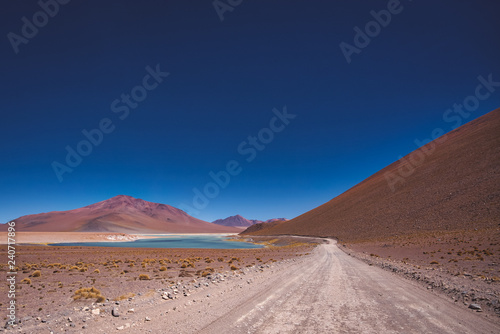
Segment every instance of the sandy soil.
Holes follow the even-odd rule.
[[[82,242],[103,242],[126,241],[131,241],[150,237],[141,235],[137,235],[121,233],[107,233],[85,232],[17,232],[15,240],[17,244],[40,244],[59,243]],[[7,232],[0,232],[0,245],[3,245],[7,244]]]
[[[475,312],[458,303],[454,303],[394,273],[385,271],[375,266],[370,266],[340,250],[334,242],[325,242],[311,251],[310,246],[299,245],[255,250],[241,250],[238,255],[246,254],[249,259],[260,251],[259,256],[271,256],[278,261],[267,260],[232,271],[222,271],[204,276],[195,276],[195,268],[188,273],[194,275],[187,279],[163,277],[161,272],[154,273],[155,263],[146,265],[147,272],[153,273],[154,279],[147,281],[134,280],[137,271],[126,282],[119,281],[119,274],[106,274],[106,281],[96,285],[105,293],[119,289],[124,284],[125,290],[137,293],[125,295],[117,301],[110,300],[100,303],[84,300],[71,301],[68,290],[65,298],[58,298],[40,311],[27,306],[21,325],[23,333],[71,332],[78,333],[144,332],[157,333],[383,333],[500,333],[500,325],[487,314]],[[34,278],[34,288],[26,284],[21,291],[29,290],[24,302],[46,303],[52,299],[50,291],[69,288],[52,286],[47,279],[42,283]],[[72,289],[88,285],[94,276],[88,274],[77,277],[80,284],[73,284]],[[74,248],[74,258],[82,257],[82,252]],[[55,273],[53,279],[72,276]],[[162,250],[153,250],[147,255],[152,257]],[[118,257],[118,253],[104,255],[111,259]],[[205,266],[200,260],[195,266],[200,269]],[[218,250],[217,255],[221,256],[223,251]],[[113,269],[102,271],[113,273]],[[136,255],[139,259],[146,254]],[[122,254],[126,259],[130,254]],[[119,266],[123,264],[112,261]]]
[[[27,331],[35,333],[49,333],[48,328],[60,332],[59,325],[70,328],[80,321],[80,329],[86,325],[91,328],[90,324],[85,324],[85,317],[90,313],[80,312],[83,307],[112,305],[116,302],[128,303],[137,309],[143,307],[163,289],[178,286],[179,296],[185,291],[196,290],[207,286],[195,287],[197,280],[207,281],[231,279],[247,268],[254,267],[261,271],[267,270],[272,263],[308,254],[315,245],[292,239],[279,239],[261,238],[255,241],[270,246],[260,249],[217,250],[205,249],[152,249],[48,246],[18,246],[16,257],[18,267],[17,284],[17,293],[18,317],[22,322],[23,332],[34,325],[35,329]],[[91,298],[72,299],[80,288],[98,288],[106,303],[97,304],[97,294]],[[7,285],[3,283],[0,287],[0,310],[7,306]],[[0,279],[5,282],[5,276],[8,269],[7,263],[0,263]],[[7,254],[6,248],[0,246],[0,253]],[[74,322],[67,323],[67,316],[72,317]],[[3,311],[1,317],[5,320]]]
[[[410,279],[418,282],[430,290],[439,291],[455,301],[468,305],[472,303],[481,305],[482,310],[500,318],[500,252],[500,244],[498,240],[498,228],[472,231],[432,232],[346,244],[349,253],[361,259],[366,262],[400,274]]]

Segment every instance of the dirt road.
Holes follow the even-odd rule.
[[[273,282],[251,296],[241,296],[240,303],[231,310],[209,325],[203,328],[199,333],[500,333],[500,327],[484,320],[472,311],[466,310],[407,281],[375,267],[371,267],[349,256],[340,250],[333,241],[317,248],[313,261],[294,266],[278,274]]]
[[[171,300],[163,300],[159,295],[153,294],[147,299],[121,302],[119,306],[109,305],[102,306],[100,315],[87,317],[84,329],[64,327],[54,324],[52,328],[81,333],[109,332],[134,333],[228,333],[232,334],[245,333],[439,333],[500,333],[500,326],[489,321],[483,316],[430,292],[415,284],[377,267],[370,266],[342,252],[333,241],[318,246],[311,255],[271,266],[263,271],[257,268],[247,268],[239,275],[227,276],[225,280],[208,282],[188,295]],[[120,309],[120,317],[112,317],[110,310],[113,306]],[[133,313],[126,312],[129,307],[135,308]],[[37,325],[36,333],[43,333]]]

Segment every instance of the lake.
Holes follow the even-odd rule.
[[[74,246],[97,247],[114,247],[137,248],[196,248],[219,249],[251,249],[265,247],[261,245],[256,245],[248,242],[228,241],[225,236],[215,235],[167,235],[162,237],[147,239],[142,239],[126,242],[91,242],[69,243],[61,243],[49,244],[52,246]]]

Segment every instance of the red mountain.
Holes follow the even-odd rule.
[[[212,222],[214,224],[216,224],[224,226],[243,227],[247,227],[260,223],[266,223],[278,221],[285,221],[288,219],[282,218],[275,218],[264,221],[256,220],[249,220],[245,218],[240,215],[234,215],[236,216],[231,216],[224,219],[219,219]]]
[[[183,211],[169,205],[150,202],[124,195],[119,195],[107,200],[77,209],[66,211],[59,211],[23,216],[14,220],[16,224],[16,231],[61,232],[107,232],[130,233],[212,233],[237,232],[241,231],[231,227],[225,227],[200,220],[190,216]],[[2,225],[0,230],[6,230],[8,226]]]
[[[470,122],[423,146],[402,159],[390,165],[328,202],[289,221],[280,223],[251,225],[243,234],[270,235],[291,234],[313,236],[335,237],[344,241],[364,240],[432,231],[458,231],[473,230],[493,231],[498,234],[500,223],[500,108]]]

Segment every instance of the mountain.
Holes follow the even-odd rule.
[[[194,218],[183,211],[169,205],[150,202],[124,195],[120,195],[109,199],[77,209],[66,211],[59,211],[23,216],[14,220],[16,224],[16,231],[65,232],[108,232],[131,233],[212,233],[237,232],[242,231],[231,227],[224,227]],[[2,225],[0,230],[6,230],[8,226]]]
[[[268,223],[278,221],[285,221],[288,219],[282,218],[275,218],[264,221],[256,220],[249,220],[245,218],[240,215],[234,215],[236,216],[231,216],[224,219],[219,219],[212,222],[214,224],[225,226],[242,227],[247,227],[251,226],[255,224],[264,223]]]
[[[270,225],[262,224],[252,225],[242,234],[267,235],[290,234],[312,236],[335,237],[342,241],[350,241],[371,239],[433,231],[496,230],[500,225],[500,109],[497,109],[438,138],[385,168],[328,202],[289,221]]]

